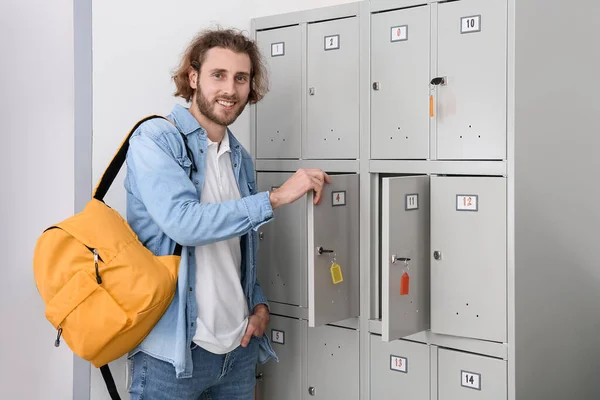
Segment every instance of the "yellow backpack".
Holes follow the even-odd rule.
[[[100,369],[112,398],[120,399],[107,364],[135,348],[149,333],[170,305],[175,293],[182,247],[177,243],[174,255],[156,256],[142,244],[124,219],[119,214],[104,203],[103,199],[125,161],[131,135],[144,121],[160,116],[150,116],[141,120],[132,128],[100,180],[91,199],[83,211],[45,230],[39,238],[34,251],[33,264],[35,283],[46,306],[45,316],[57,331],[55,346],[59,346],[61,336],[73,352]]]

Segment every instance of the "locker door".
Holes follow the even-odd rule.
[[[359,175],[332,175],[332,183],[325,185],[321,204],[314,206],[312,192],[307,195],[308,215],[308,262],[309,326],[314,327],[359,316]]]
[[[301,48],[301,31],[299,26],[289,27],[257,32],[257,43],[266,62],[269,76],[269,92],[256,106],[256,150],[257,158],[269,158],[273,159],[284,158],[300,159],[301,135],[301,72],[303,59]]]
[[[430,19],[429,6],[418,7],[372,15],[372,44],[371,71],[372,80],[371,97],[372,101],[371,112],[371,158],[376,159],[427,159],[429,155],[429,121],[430,43]]]
[[[374,400],[390,400],[405,399],[426,400],[430,399],[430,354],[429,345],[399,340],[387,343],[382,341],[379,336],[371,335],[370,386],[370,398]]]
[[[506,312],[506,179],[502,177],[431,177],[431,331],[438,333],[506,343]]]
[[[307,399],[313,400],[358,400],[360,394],[359,377],[359,332],[355,330],[324,325],[317,328],[308,328],[308,394]]]
[[[439,159],[502,159],[506,158],[507,70],[507,8],[505,0],[463,0],[455,2],[440,3],[438,19],[438,77],[445,77],[446,83],[437,87],[438,94],[437,117],[437,150]]]
[[[274,315],[270,316],[269,331],[265,333],[271,338],[272,345],[278,356],[279,363],[272,360],[264,364],[259,364],[256,369],[259,374],[258,388],[259,400],[265,400],[275,399],[280,400],[297,400],[303,398],[304,388],[303,376],[304,366],[304,353],[307,341],[307,325],[306,321]]]
[[[507,400],[507,364],[504,360],[443,349],[439,349],[438,356],[438,400]]]
[[[407,177],[384,178],[382,184],[382,262],[382,340],[390,341],[430,329],[430,300],[429,217],[430,210],[429,189],[429,176]]]
[[[259,229],[259,247],[257,259],[257,277],[269,301],[307,307],[306,231],[306,203],[301,200],[274,210],[275,217],[273,221],[263,225]],[[257,186],[259,191],[271,190],[272,188],[281,186],[293,174],[285,173],[258,172],[257,177]]]
[[[308,82],[307,127],[302,156],[307,159],[357,159],[359,155],[359,28],[358,17],[310,24],[308,28]]]

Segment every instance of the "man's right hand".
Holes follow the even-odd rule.
[[[319,169],[300,169],[280,187],[270,192],[270,200],[273,210],[283,205],[293,203],[312,189],[315,193],[314,204],[318,204],[321,199],[324,183],[331,183],[331,178],[326,173]]]

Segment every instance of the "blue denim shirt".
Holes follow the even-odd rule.
[[[267,304],[267,300],[256,278],[257,228],[274,218],[268,192],[257,193],[254,169],[251,157],[228,129],[234,173],[242,199],[213,204],[200,202],[204,180],[207,149],[207,133],[185,107],[177,105],[167,117],[173,124],[159,117],[143,123],[132,135],[127,156],[127,172],[125,183],[127,194],[127,220],[141,242],[156,255],[173,254],[176,242],[183,246],[175,297],[166,312],[150,333],[139,346],[130,352],[130,356],[142,351],[154,357],[173,364],[178,378],[188,378],[192,376],[193,368],[191,349],[196,327],[197,312],[195,279],[196,263],[194,252],[196,246],[240,236],[242,251],[242,285],[251,314],[257,304]],[[266,333],[260,340],[259,362],[264,363],[272,357],[277,358]],[[192,169],[192,160],[188,157],[180,131],[186,136],[197,171]]]

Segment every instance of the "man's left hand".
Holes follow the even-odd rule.
[[[249,318],[249,319],[245,335],[242,339],[241,344],[242,347],[247,347],[250,342],[252,335],[259,337],[263,336],[267,328],[269,321],[270,316],[267,307],[263,304],[258,304],[254,309],[254,313]]]

